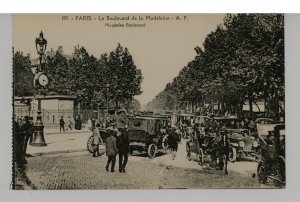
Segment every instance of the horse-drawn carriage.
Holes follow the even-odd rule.
[[[134,117],[128,118],[128,135],[130,143],[130,151],[131,155],[135,150],[141,152],[146,151],[150,158],[154,158],[160,148],[164,150],[168,149],[168,128],[169,122],[168,118],[164,117],[156,117],[150,116],[148,117]]]
[[[231,150],[235,148],[230,147],[230,144],[226,131],[222,131],[219,133],[210,132],[206,133],[201,133],[197,130],[194,135],[190,137],[186,144],[186,148],[187,156],[188,160],[193,160],[198,161],[199,165],[203,166],[204,162],[205,157],[206,158],[211,160],[211,163],[215,165],[222,171],[225,166],[225,174],[228,174],[227,169],[227,163],[231,156],[229,155],[233,153]],[[192,156],[196,156],[196,158],[192,158]]]
[[[258,178],[260,183],[268,183],[270,179],[270,181],[276,184],[285,184],[286,177],[285,152],[285,124],[265,124],[264,127],[258,127],[259,138],[262,140],[260,145],[261,149],[261,160],[258,165],[257,170]]]
[[[92,135],[88,138],[87,145],[87,150],[91,153],[93,153],[95,148],[93,144],[94,144],[94,136]],[[101,138],[103,141],[102,145],[104,142],[105,144],[106,139],[110,136],[109,135],[107,131],[107,129],[103,128],[99,129],[99,130]]]

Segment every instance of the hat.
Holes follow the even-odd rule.
[[[109,131],[112,131],[117,132],[119,131],[115,128],[110,126],[111,127],[105,128]]]

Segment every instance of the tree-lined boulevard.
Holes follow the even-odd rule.
[[[142,75],[142,70],[135,62],[135,55],[130,54],[130,45],[126,47],[119,43],[111,51],[102,53],[98,56],[89,53],[88,47],[76,45],[72,54],[68,55],[62,51],[62,47],[46,52],[47,42],[42,44],[39,61],[34,56],[19,51],[17,46],[13,48],[14,93],[16,103],[21,107],[27,106],[29,115],[18,117],[14,113],[14,137],[15,189],[147,189],[192,188],[266,188],[265,184],[257,179],[259,161],[263,159],[261,154],[263,142],[268,146],[276,143],[276,151],[284,151],[285,159],[285,139],[272,140],[271,136],[275,134],[275,127],[263,134],[269,139],[265,140],[259,136],[257,124],[281,124],[281,129],[285,130],[285,88],[284,43],[284,14],[252,14],[227,14],[222,23],[216,26],[215,30],[208,34],[202,44],[195,44],[195,57],[185,65],[170,83],[148,103],[140,103],[138,96],[143,93],[142,82],[148,75]],[[101,140],[100,130],[108,136],[114,131],[117,139],[122,134],[128,135],[129,161],[126,173],[110,173],[105,170],[106,155],[95,158],[87,150],[99,143],[94,143],[96,136],[95,128],[97,128]],[[34,115],[30,105],[35,99],[39,100],[39,114],[43,97],[62,95],[57,101],[49,102],[54,111],[61,108],[56,117],[51,120],[44,125],[40,122],[40,130],[32,138],[35,128],[29,118]],[[178,134],[178,150],[176,158],[172,159],[170,145],[170,136]],[[50,83],[36,87],[36,73],[43,74]],[[33,147],[32,142],[42,141],[44,147]],[[197,147],[193,159],[190,155],[192,146]],[[103,142],[100,146],[100,153],[105,154],[105,147]],[[76,130],[72,130],[72,121],[76,116]],[[285,187],[285,171],[283,179],[279,179],[281,186]],[[225,174],[222,167],[217,167],[224,161],[226,165]],[[233,135],[240,135],[241,138],[234,142]],[[249,141],[251,144],[248,152],[244,147]],[[62,98],[75,103],[58,102]],[[38,71],[31,73],[32,67],[38,67]],[[65,106],[72,106],[72,109],[64,110]],[[65,131],[65,127],[71,127],[70,131]],[[22,148],[28,144],[27,152]],[[28,137],[24,144],[24,136]],[[63,117],[65,112],[69,117]],[[28,142],[30,134],[32,139]],[[246,104],[248,109],[243,109]],[[234,155],[234,160],[229,160]]]

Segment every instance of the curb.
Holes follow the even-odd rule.
[[[30,153],[28,157],[30,158],[31,157],[43,156],[48,155],[52,155],[56,154],[67,153],[78,152],[87,151],[87,149],[73,149],[75,150],[70,150],[58,151],[44,152],[31,154]]]

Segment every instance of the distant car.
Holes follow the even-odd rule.
[[[185,139],[191,136],[193,132],[192,123],[193,125],[192,120],[195,116],[191,114],[177,114],[176,117],[176,125],[179,127],[180,131],[180,138],[184,138]]]
[[[276,183],[285,184],[286,176],[285,150],[285,124],[277,124],[267,128],[267,136],[259,136],[262,138],[261,149],[261,160],[258,165],[257,170],[258,178],[259,182],[265,184],[270,179]]]
[[[141,152],[146,151],[149,157],[149,158],[153,158],[157,155],[158,149],[164,149],[164,150],[168,149],[168,119],[164,117],[141,117],[132,117],[128,118],[128,135],[130,143],[130,151],[131,155],[135,150]]]

